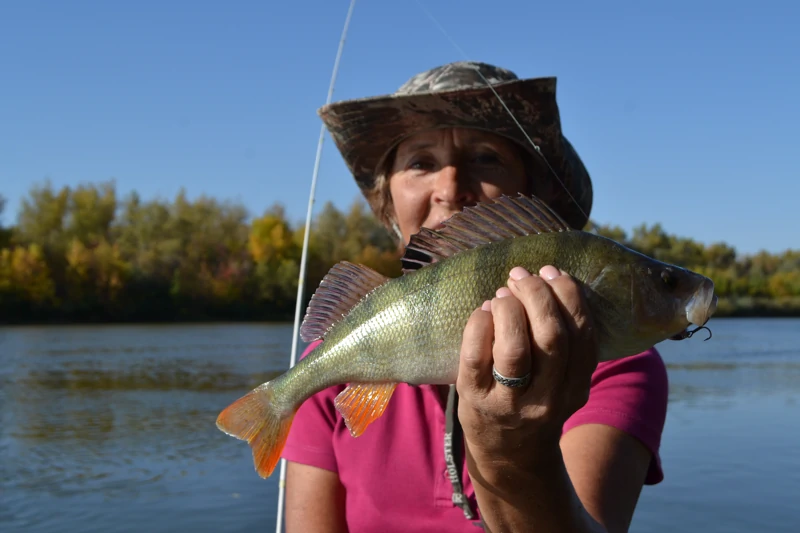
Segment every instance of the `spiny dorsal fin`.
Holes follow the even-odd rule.
[[[510,238],[545,233],[572,231],[571,227],[543,201],[534,196],[525,196],[521,194],[515,199],[504,195],[490,202],[481,203],[457,213],[447,220],[439,230],[423,228],[416,234],[412,236],[402,259],[404,273],[410,272],[469,249]]]
[[[303,322],[300,329],[301,339],[306,343],[323,337],[325,333],[345,315],[365,296],[374,289],[390,279],[363,265],[342,261],[331,268],[322,281],[311,299]]]

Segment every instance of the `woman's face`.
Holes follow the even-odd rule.
[[[419,133],[399,144],[390,172],[389,185],[396,220],[405,243],[423,227],[437,229],[446,220],[465,207],[506,194],[529,193],[525,167],[518,147],[510,141],[491,133],[469,129],[442,129]]]

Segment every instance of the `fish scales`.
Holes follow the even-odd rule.
[[[294,387],[317,392],[337,383],[348,382],[379,383],[383,382],[428,383],[453,383],[457,374],[461,335],[471,313],[486,300],[493,298],[496,290],[507,283],[509,270],[518,264],[534,272],[546,264],[555,264],[564,269],[582,273],[580,250],[586,245],[586,234],[565,232],[521,237],[489,244],[468,251],[379,287],[370,294],[327,334],[325,342],[297,365],[314,369],[297,376]]]

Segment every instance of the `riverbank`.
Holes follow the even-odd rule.
[[[247,306],[235,306],[227,307],[198,305],[193,307],[183,308],[175,308],[161,307],[158,313],[148,309],[138,311],[134,309],[85,309],[71,314],[60,311],[44,309],[33,309],[28,306],[22,306],[15,311],[0,314],[0,325],[82,325],[105,324],[161,324],[202,323],[284,323],[294,321],[294,308],[266,309]],[[777,299],[755,298],[721,298],[714,318],[765,318],[800,317],[800,297]]]
[[[33,187],[24,203],[16,226],[0,229],[0,324],[74,324],[220,322],[292,322],[306,228],[289,220],[278,203],[257,217],[236,203],[202,197],[192,201],[183,190],[172,200],[143,200],[135,194],[119,200],[113,182],[57,189],[48,184]],[[724,242],[706,244],[668,233],[660,224],[640,225],[629,236],[623,229],[589,223],[585,229],[610,238],[647,256],[704,274],[714,281],[718,294],[724,297],[716,317],[800,317],[800,250],[741,254]],[[360,199],[344,211],[327,202],[309,226],[305,287],[307,299],[333,266],[342,261],[365,265],[388,277],[401,276],[401,249]]]
[[[736,317],[740,318],[749,317],[800,317],[800,297],[791,297],[775,299],[763,298],[741,297],[737,298],[721,298],[719,301],[717,311],[714,315],[715,318]]]

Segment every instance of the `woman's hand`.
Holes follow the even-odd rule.
[[[561,464],[559,445],[563,423],[588,400],[591,376],[597,365],[597,348],[588,307],[581,289],[571,277],[551,266],[545,266],[536,277],[518,266],[511,270],[507,286],[498,290],[495,298],[473,313],[464,331],[457,387],[459,395],[459,418],[462,425],[470,459],[470,475],[476,481],[502,492],[515,490],[513,479],[520,479],[516,472],[539,477],[538,471]],[[525,387],[508,387],[493,378],[493,366],[503,377],[520,378],[530,373],[532,378]]]

